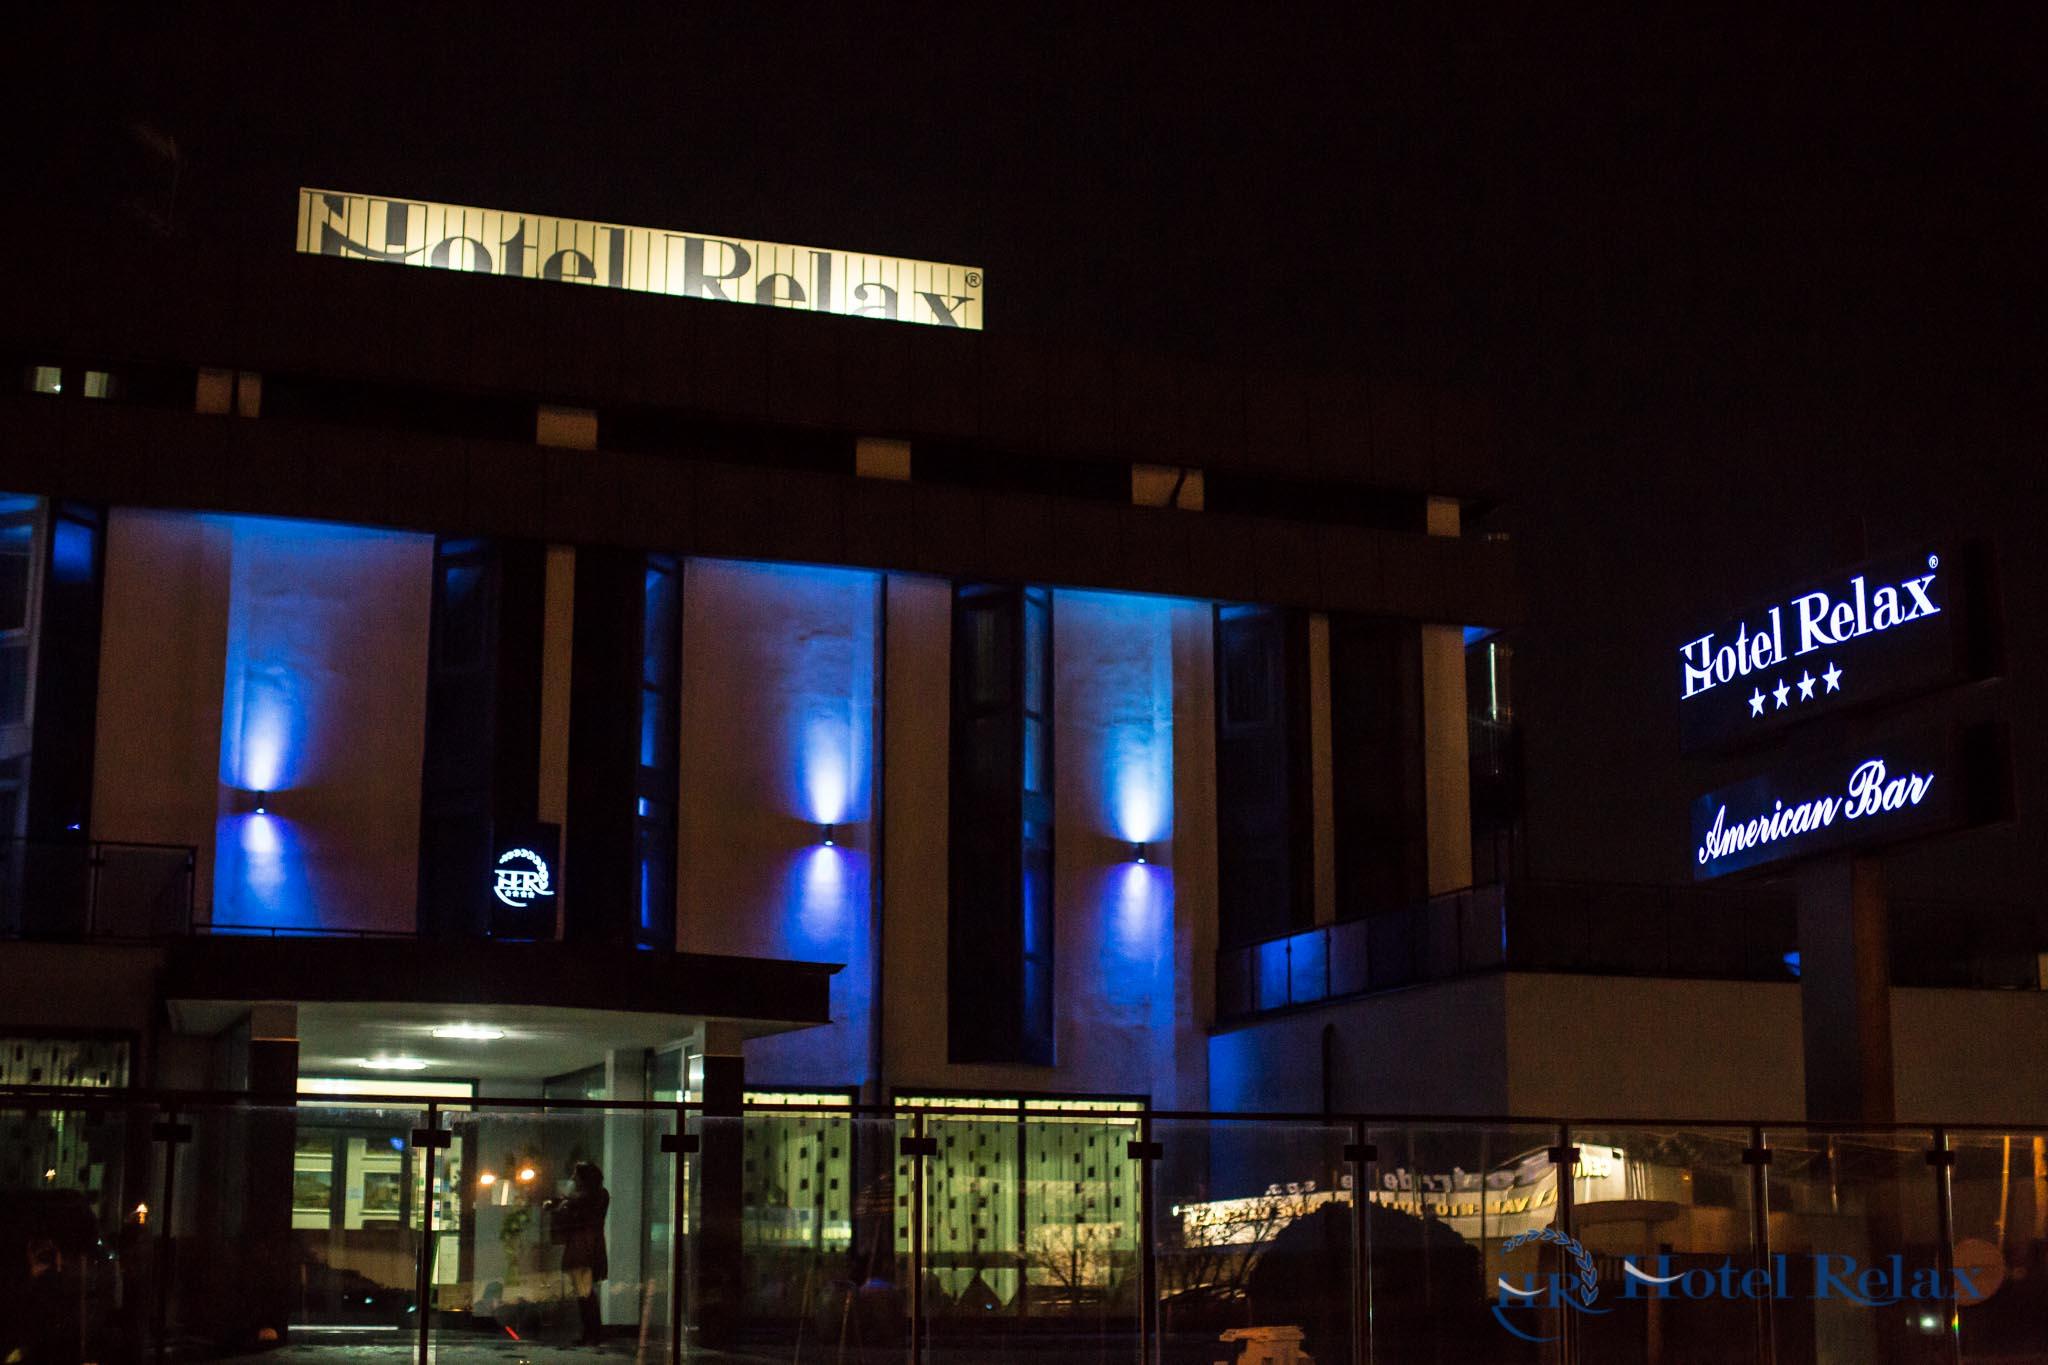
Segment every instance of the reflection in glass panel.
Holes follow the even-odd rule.
[[[434,1188],[449,1204],[445,1221],[437,1210],[433,1270],[432,1348],[442,1361],[499,1360],[511,1341],[558,1346],[601,1340],[628,1353],[666,1350],[670,1265],[646,1255],[649,1218],[669,1219],[674,1195],[658,1167],[645,1162],[644,1143],[660,1134],[640,1111],[563,1109],[538,1112],[488,1110],[449,1116],[455,1145],[439,1154]],[[588,1089],[578,1072],[549,1084],[570,1093]]]
[[[1926,1161],[1932,1134],[1906,1131],[1878,1134],[1834,1133],[1781,1130],[1765,1134],[1773,1155],[1768,1181],[1772,1251],[1787,1256],[1785,1290],[1773,1303],[1773,1323],[1779,1360],[1885,1361],[1890,1365],[1930,1365],[1942,1359],[1943,1313],[1900,1301],[1879,1309],[1815,1291],[1827,1274],[1854,1262],[1858,1270],[1889,1265],[1894,1255],[1905,1270],[1933,1272],[1937,1262],[1936,1174]]]
[[[1353,1292],[1358,1279],[1351,1165],[1343,1159],[1349,1128],[1311,1124],[1242,1124],[1160,1120],[1151,1129],[1163,1155],[1154,1163],[1154,1237],[1162,1361],[1191,1365],[1265,1351],[1285,1360],[1307,1354],[1318,1362],[1351,1360]],[[1468,1361],[1462,1354],[1381,1354],[1373,1359]]]
[[[1971,1133],[1953,1136],[1952,1204],[1959,1329],[1963,1361],[1969,1363],[2048,1357],[2048,1244],[2048,1135],[2024,1131],[2011,1133]]]
[[[18,1360],[116,1360],[140,1338],[142,1325],[135,1272],[147,1265],[134,1257],[147,1247],[148,1165],[129,1161],[141,1135],[142,1117],[117,1108],[50,1108],[0,1107],[0,1356]],[[53,1345],[35,1329],[62,1324],[66,1337]]]

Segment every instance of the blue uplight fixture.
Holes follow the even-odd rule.
[[[836,847],[835,835],[836,831],[836,825],[827,822],[823,827],[823,833],[822,842],[823,846],[829,848]]]

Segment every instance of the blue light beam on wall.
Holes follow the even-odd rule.
[[[361,726],[377,723],[360,710],[365,695],[378,701],[389,657],[366,654],[366,641],[403,640],[370,628],[432,552],[429,537],[323,523],[237,516],[206,519],[228,530],[229,558],[218,780],[222,789],[215,845],[214,920],[272,927],[309,927],[359,914],[364,897],[352,888],[351,835],[334,802],[362,779]]]
[[[1102,651],[1088,685],[1087,707],[1099,717],[1096,743],[1110,832],[1127,847],[1143,846],[1148,860],[1156,856],[1153,846],[1170,838],[1172,827],[1172,785],[1173,705],[1170,638],[1172,613],[1179,604],[1171,600],[1118,594],[1061,592],[1055,612],[1055,636],[1062,634],[1061,609],[1073,613],[1069,623],[1078,627],[1084,614],[1091,644]]]

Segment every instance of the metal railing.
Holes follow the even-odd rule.
[[[195,850],[189,846],[133,842],[0,838],[0,937],[68,939],[152,939],[186,933],[194,915]]]
[[[209,1360],[272,1344],[347,1343],[417,1360],[564,1345],[598,1316],[606,1343],[645,1362],[715,1352],[755,1361],[1058,1362],[1084,1357],[1143,1365],[1312,1358],[1320,1365],[1515,1365],[1704,1360],[1770,1365],[2047,1360],[2048,1130],[1997,1125],[1823,1125],[1642,1119],[1227,1114],[1092,1108],[1084,1101],[746,1104],[723,1114],[689,1102],[304,1097],[297,1105],[232,1094],[0,1091],[0,1138],[28,1162],[0,1163],[0,1357],[33,1332],[45,1358]]]

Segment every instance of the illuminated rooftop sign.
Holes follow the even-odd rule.
[[[306,253],[846,315],[976,330],[983,327],[983,272],[977,268],[699,233],[691,233],[410,200],[300,188],[296,249]]]
[[[1688,640],[1677,649],[1682,748],[1687,752],[1763,739],[1791,725],[1831,712],[1929,691],[1980,672],[1984,643],[1968,629],[1969,580],[1979,575],[1956,551],[1940,548],[1874,561],[1747,611]]]
[[[1794,764],[1696,799],[1692,811],[1694,876],[1700,880],[1831,852],[1879,846],[1922,835],[1993,822],[2009,813],[2009,779],[2004,770],[2004,735],[1998,726],[1961,730],[1945,727],[1869,741],[1820,759]]]

